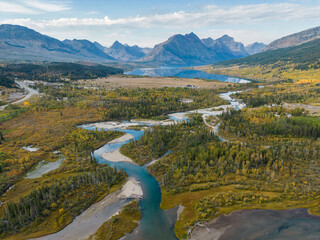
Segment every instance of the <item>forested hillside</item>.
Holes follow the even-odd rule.
[[[123,153],[133,158],[137,163],[141,164],[160,157],[158,161],[149,167],[150,172],[157,177],[162,187],[163,198],[162,207],[166,209],[181,204],[186,207],[181,218],[177,223],[175,230],[178,237],[185,237],[189,226],[197,222],[212,218],[223,213],[244,208],[265,208],[269,206],[276,209],[281,209],[304,203],[312,203],[317,197],[320,190],[317,175],[317,169],[320,165],[318,160],[320,156],[318,139],[320,127],[318,119],[311,117],[302,109],[288,110],[279,107],[272,109],[267,107],[261,110],[253,111],[231,111],[224,114],[217,120],[222,122],[219,131],[223,137],[233,141],[227,142],[222,142],[203,124],[201,116],[193,115],[189,121],[174,126],[160,127],[154,127],[152,131],[148,131],[140,140],[130,143],[122,148]],[[161,158],[170,149],[170,153]]]
[[[80,129],[75,126],[83,123],[100,121],[139,118],[166,118],[166,114],[175,111],[182,111],[225,104],[226,102],[218,96],[218,90],[182,88],[126,89],[102,90],[79,88],[68,82],[58,86],[42,85],[36,85],[43,97],[26,102],[21,106],[11,105],[1,112],[0,117],[1,124],[0,147],[0,190],[2,194],[0,200],[4,203],[0,210],[0,223],[1,238],[13,235],[19,239],[34,237],[52,233],[60,230],[73,220],[79,213],[104,196],[118,187],[125,177],[123,172],[99,165],[91,155],[91,151],[112,140],[122,135],[118,131],[97,131]],[[190,122],[185,125],[173,126],[165,136],[161,126],[157,132],[164,137],[160,139],[163,144],[164,138],[174,138],[165,145],[159,148],[158,141],[152,143],[156,148],[153,156],[158,156],[171,147],[180,142],[180,137],[187,139],[195,135],[194,144],[198,144],[203,139],[215,139],[214,135],[201,126],[196,125],[202,121],[200,117],[194,122]],[[59,168],[37,179],[24,179],[24,175],[35,167],[41,161],[57,161],[56,150],[65,156],[65,161]],[[25,151],[24,146],[35,146],[39,149],[33,152]],[[185,138],[183,134],[176,134],[180,128],[185,128],[186,133],[192,134]],[[192,97],[193,103],[185,103],[179,100]],[[189,132],[191,126],[200,133],[193,133]],[[25,231],[32,228],[32,232]],[[146,134],[148,140],[150,133]],[[10,191],[6,192],[11,187]]]
[[[42,80],[54,82],[55,81],[61,81],[67,79],[73,80],[82,79],[92,79],[100,77],[106,77],[110,75],[123,73],[122,69],[115,68],[102,65],[87,65],[72,63],[53,63],[31,64],[27,63],[25,64],[7,64],[0,67],[0,75],[4,78],[12,80],[16,78],[31,80]]]
[[[7,88],[11,88],[14,87],[14,83],[15,84],[14,80],[11,79],[3,75],[1,75],[0,78],[0,86],[3,86]]]
[[[262,65],[268,65],[272,64],[275,67],[280,67],[286,64],[295,64],[295,68],[304,70],[309,68],[320,69],[320,39],[318,39],[313,41],[303,44],[299,46],[284,48],[276,50],[272,50],[260,53],[240,59],[226,61],[218,64],[223,66],[228,65],[247,65],[251,66]]]

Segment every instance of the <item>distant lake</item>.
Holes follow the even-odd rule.
[[[145,68],[133,69],[135,70],[125,72],[124,74],[129,75],[145,76],[160,77],[170,77],[189,78],[193,79],[194,78],[210,80],[218,80],[222,82],[237,83],[248,83],[251,81],[247,79],[245,79],[223,75],[210,74],[202,71],[189,69],[182,69],[175,67],[160,67],[158,68]]]

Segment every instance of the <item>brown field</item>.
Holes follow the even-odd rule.
[[[320,107],[319,105],[307,104],[291,103],[285,103],[282,105],[286,108],[291,109],[299,108],[303,108],[308,111],[309,111],[309,114],[314,115],[319,115],[320,113]]]
[[[79,80],[78,83],[79,85],[87,87],[104,87],[112,89],[121,87],[126,88],[150,88],[173,87],[187,87],[187,85],[193,85],[200,88],[211,88],[211,89],[228,87],[228,85],[233,85],[230,83],[226,83],[218,81],[213,81],[197,79],[178,78],[160,77],[134,77],[118,75],[116,76],[111,76],[107,78],[102,78],[91,80]]]

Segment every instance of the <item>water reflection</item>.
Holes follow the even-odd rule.
[[[173,67],[160,67],[158,68],[141,68],[126,72],[123,74],[130,75],[146,76],[159,77],[169,77],[188,78],[192,78],[190,79],[196,78],[210,80],[218,80],[222,82],[237,83],[247,83],[251,82],[249,80],[225,75],[210,74],[202,71],[189,69],[184,69]]]

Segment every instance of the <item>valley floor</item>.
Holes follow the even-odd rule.
[[[129,201],[118,198],[140,197],[143,193],[138,183],[131,179],[125,186],[121,195],[119,189],[126,179],[125,172],[112,170],[91,157],[92,151],[106,144],[117,144],[131,140],[133,135],[122,133],[116,130],[144,130],[141,138],[130,142],[119,150],[108,153],[103,157],[111,162],[134,162],[142,166],[150,161],[155,160],[147,169],[157,180],[161,187],[162,196],[161,209],[180,208],[175,228],[176,236],[181,239],[187,237],[213,239],[226,239],[237,235],[242,227],[233,223],[241,223],[252,217],[256,217],[257,222],[265,220],[262,215],[270,216],[268,224],[274,221],[272,211],[254,210],[249,209],[277,209],[308,208],[312,214],[319,214],[319,180],[316,173],[319,166],[319,146],[320,126],[317,116],[317,105],[319,98],[315,81],[268,85],[264,88],[254,87],[248,91],[236,93],[226,100],[219,97],[219,93],[242,89],[241,86],[195,79],[149,78],[133,78],[119,76],[76,83],[80,88],[69,85],[58,87],[39,86],[45,97],[34,100],[31,105],[15,109],[7,109],[1,113],[5,116],[0,129],[4,138],[0,145],[1,192],[5,192],[11,186],[15,186],[0,197],[4,203],[0,210],[2,223],[10,220],[10,228],[5,224],[1,225],[1,236],[10,239],[22,239],[54,233],[39,239],[82,239],[97,234],[103,238],[108,229],[118,229],[117,222],[130,222],[130,228],[123,229],[125,234],[137,226],[137,206],[132,204],[118,217],[113,216]],[[54,161],[59,157],[53,153],[59,150],[66,158],[59,168],[36,179],[24,179],[25,175],[41,161]],[[285,228],[292,216],[318,220],[302,210],[290,210],[279,216],[283,221],[275,227]],[[50,202],[44,200],[40,203],[33,198],[45,194],[50,194]],[[34,210],[41,220],[32,220],[28,214]],[[169,81],[179,88],[151,88],[165,86]],[[201,89],[182,88],[186,83],[201,87]],[[235,103],[242,107],[249,106],[240,111],[234,111]],[[111,129],[116,131],[97,131],[94,127]],[[63,194],[56,194],[56,185],[63,189]],[[31,152],[24,150],[25,145],[37,150]],[[86,122],[87,130],[76,127]],[[234,211],[247,209],[242,216]],[[134,218],[128,218],[128,211],[136,214]],[[313,229],[315,225],[312,221],[306,228]],[[248,229],[252,234],[267,234]],[[27,205],[29,199],[37,208]],[[143,84],[147,79],[152,85]],[[304,90],[308,83],[308,95]],[[25,211],[15,211],[15,209],[29,209]],[[134,118],[136,121],[121,121]],[[186,120],[179,123],[172,120]],[[187,98],[193,101],[182,102]],[[234,99],[243,99],[241,103]],[[227,105],[229,100],[234,105]],[[291,99],[299,99],[298,103]],[[218,139],[217,132],[222,138]]]
[[[107,78],[103,78],[91,80],[79,80],[78,82],[79,86],[82,86],[88,88],[92,87],[96,88],[99,87],[103,87],[112,89],[121,87],[124,88],[135,88],[139,87],[148,88],[174,87],[186,87],[189,85],[201,88],[218,89],[224,87],[226,87],[231,84],[217,81],[208,81],[199,79],[195,79],[167,77],[141,77],[125,76],[118,75],[120,76],[110,76]]]

